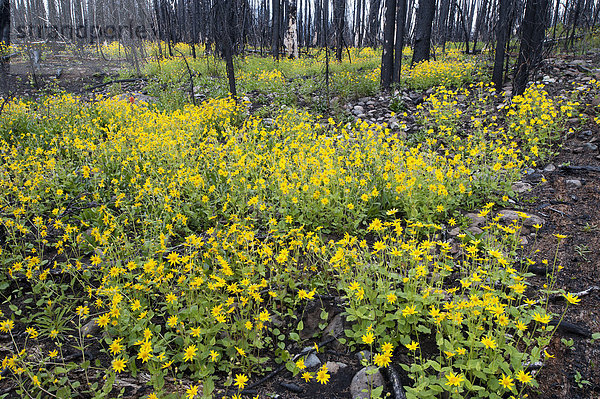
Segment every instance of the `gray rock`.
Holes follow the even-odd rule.
[[[84,337],[93,336],[97,334],[101,329],[101,327],[96,323],[96,319],[92,317],[92,319],[82,326],[81,331],[82,336]]]
[[[369,366],[362,369],[355,375],[350,385],[351,397],[354,399],[368,399],[372,396],[370,390],[383,385],[384,381],[382,376],[379,370],[373,371],[377,369],[373,366]],[[369,369],[369,374],[366,373]],[[374,371],[371,375],[370,373]]]
[[[364,107],[363,107],[359,105],[355,105],[353,108],[353,114],[357,115],[364,114]]]
[[[332,320],[323,332],[325,336],[331,335],[332,336],[337,337],[341,336],[344,331],[344,319],[340,312],[339,314],[335,315]]]
[[[472,226],[468,228],[467,227],[466,231],[472,233],[470,234],[477,235],[483,233],[483,230],[478,227]]]
[[[598,150],[598,146],[596,144],[590,143],[585,143],[584,146],[587,150],[593,151],[597,151]]]
[[[528,183],[522,182],[515,182],[511,187],[514,192],[520,194],[531,190],[532,189],[532,185]]]
[[[517,212],[513,210],[502,210],[499,212],[500,216],[500,222],[504,224],[509,224],[516,220],[522,220],[523,226],[527,227],[531,227],[534,225],[543,225],[544,223],[543,219],[536,215],[530,214],[524,212],[520,212],[526,216],[522,219]]]
[[[336,374],[340,369],[344,369],[348,367],[348,365],[342,362],[328,361],[327,363],[326,361],[326,366],[330,374]]]
[[[556,170],[556,166],[553,164],[549,164],[542,170],[545,172],[554,172]]]
[[[580,180],[574,179],[567,179],[569,180],[565,180],[565,185],[566,183],[567,188],[579,188],[582,186],[582,182]]]
[[[454,228],[447,233],[451,236],[458,236],[460,233],[460,228],[458,227],[456,227]]]
[[[479,227],[484,225],[485,223],[485,218],[477,215],[478,214],[473,213],[469,213],[465,215],[465,216],[471,220],[471,226],[474,227]]]
[[[311,353],[305,358],[304,362],[305,366],[310,369],[313,368],[317,367],[321,365],[321,361],[317,356],[315,353]]]

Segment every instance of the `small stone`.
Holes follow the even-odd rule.
[[[364,114],[364,107],[363,107],[359,105],[355,105],[352,112],[356,115]]]
[[[528,239],[525,237],[521,237],[520,240],[522,245],[527,245],[528,243]]]
[[[371,390],[383,385],[384,381],[380,371],[373,366],[369,366],[362,369],[355,375],[350,385],[351,397],[354,399],[366,399],[371,398]]]
[[[371,100],[370,100],[366,102],[367,107],[368,106],[372,106],[376,105],[376,102]]]
[[[101,327],[96,323],[96,319],[92,317],[92,319],[82,326],[81,331],[82,337],[86,337],[89,335],[93,336],[97,334],[101,329]]]
[[[582,186],[582,182],[580,180],[574,179],[567,179],[569,180],[565,180],[565,183],[568,188],[579,188]]]
[[[556,170],[556,166],[553,164],[549,164],[542,170],[545,172],[554,172]]]
[[[469,232],[474,235],[478,235],[483,233],[483,230],[477,227],[473,226],[470,227],[465,230],[468,232]]]
[[[511,187],[513,191],[514,192],[520,194],[531,190],[532,189],[532,185],[528,183],[522,182],[515,182]]]
[[[321,360],[314,353],[310,353],[305,359],[304,362],[305,366],[310,369],[313,368],[317,367],[321,365]]]
[[[593,134],[591,130],[584,130],[586,131],[582,131],[578,136],[578,138],[586,140],[584,139],[586,139],[590,138],[592,135]]]
[[[348,367],[348,365],[342,362],[329,361],[325,363],[328,370],[330,374],[335,374],[341,369]]]
[[[584,146],[587,150],[593,151],[597,151],[598,150],[598,146],[596,144],[590,143],[585,143]]]
[[[583,152],[584,148],[582,147],[577,147],[573,149],[573,153],[578,154]]]
[[[338,314],[334,316],[332,320],[322,333],[326,336],[330,335],[336,337],[340,336],[343,333],[344,329],[344,319],[340,312]]]
[[[460,228],[458,227],[456,227],[454,228],[447,233],[451,236],[458,236],[460,233]]]
[[[476,227],[483,226],[485,223],[485,218],[477,215],[478,214],[473,213],[469,213],[465,215],[465,216],[471,220],[471,226]]]

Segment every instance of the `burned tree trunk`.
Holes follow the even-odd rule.
[[[543,43],[545,36],[545,31],[547,19],[549,0],[527,0],[525,14],[521,29],[522,33],[519,55],[516,72],[513,84],[513,91],[514,95],[519,95],[523,94],[526,88],[530,73],[539,63],[541,59]]]
[[[273,58],[277,60],[279,59],[280,37],[280,19],[281,7],[280,0],[273,0],[272,3],[272,54]]]
[[[412,64],[416,64],[425,60],[429,60],[430,54],[431,35],[433,19],[435,14],[435,6],[436,0],[419,0],[419,6],[416,17],[415,36]]]
[[[384,39],[382,49],[381,80],[381,85],[383,90],[389,90],[394,74],[393,66],[394,56],[394,42],[395,24],[396,4],[396,0],[385,0],[385,11],[384,34]]]
[[[286,52],[287,57],[297,59],[299,55],[298,44],[297,17],[297,7],[296,0],[287,0],[288,24],[284,40],[284,45]]]
[[[370,4],[369,17],[368,21],[369,25],[369,31],[368,36],[369,40],[369,44],[374,47],[377,47],[378,43],[379,29],[379,20],[378,16],[381,3],[381,0],[371,0]]]
[[[0,45],[9,46],[10,44],[10,0],[0,0]]]
[[[336,58],[338,62],[342,62],[342,52],[344,44],[344,32],[345,22],[346,0],[335,0],[334,5],[335,36],[336,38]]]
[[[497,91],[501,90],[504,82],[503,77],[503,70],[506,47],[509,37],[509,16],[512,0],[499,0],[499,10],[496,37],[497,35],[492,81]]]
[[[401,76],[401,70],[403,51],[404,45],[405,43],[404,38],[406,27],[407,0],[397,0],[396,23],[396,32],[394,62],[393,82],[399,83]]]

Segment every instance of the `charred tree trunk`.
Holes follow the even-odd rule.
[[[497,91],[503,90],[502,89],[504,81],[504,76],[503,72],[504,68],[504,62],[506,47],[509,37],[509,16],[512,0],[499,0],[499,10],[496,37],[497,35],[492,81],[494,84]]]
[[[369,44],[374,47],[378,47],[379,25],[379,21],[380,22],[378,17],[381,4],[381,0],[371,0],[370,4],[369,17]]]
[[[523,94],[526,88],[530,73],[536,68],[540,61],[541,57],[547,19],[549,0],[527,0],[524,19],[521,28],[522,32],[520,49],[516,72],[513,84],[514,89],[513,91],[514,95],[519,95]]]
[[[435,0],[419,0],[419,7],[416,15],[415,38],[412,63],[413,65],[426,60],[429,60],[430,54],[431,35],[433,19],[435,14]]]
[[[272,0],[272,27],[273,25],[272,32],[272,57],[277,60],[279,59],[280,37],[280,19],[281,7],[280,0]]]
[[[286,50],[287,57],[297,59],[299,54],[298,47],[297,13],[297,7],[296,0],[287,0],[288,25],[284,41],[284,45]]]
[[[335,0],[334,5],[334,20],[335,26],[336,48],[336,58],[338,62],[342,62],[342,54],[344,43],[344,32],[345,20],[346,0]]]
[[[407,0],[397,0],[396,21],[396,32],[395,45],[393,82],[400,83],[401,74],[401,70],[403,51],[405,41],[404,39],[406,27]]]
[[[10,44],[10,0],[0,0],[0,45],[9,46]]]
[[[394,74],[394,40],[395,26],[396,4],[396,0],[385,0],[385,10],[384,33],[384,37],[382,49],[381,80],[381,86],[383,90],[389,90]]]

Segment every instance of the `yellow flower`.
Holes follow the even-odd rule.
[[[515,375],[516,379],[521,382],[521,383],[526,384],[533,380],[533,377],[527,372],[528,373],[524,372],[521,368]]]
[[[461,373],[457,375],[453,373],[449,373],[446,377],[448,381],[447,381],[445,385],[452,386],[456,386],[456,387],[460,386],[464,378]]]
[[[123,345],[121,345],[122,338],[123,337],[116,339],[110,344],[109,348],[112,354],[114,355],[118,354],[122,351],[123,347]]]
[[[167,321],[167,325],[172,328],[174,328],[177,326],[178,322],[178,317],[175,315],[173,315],[169,317]]]
[[[126,363],[123,359],[119,358],[120,359],[114,359],[112,362],[112,366],[114,371],[118,373],[120,373],[125,370]]]
[[[317,373],[316,379],[319,383],[323,384],[327,384],[328,380],[330,379],[330,375],[328,374],[328,370],[326,364],[324,364],[319,370]]]
[[[305,372],[302,374],[302,378],[306,381],[304,382],[308,382],[313,378],[311,373],[309,372]]]
[[[391,353],[393,350],[393,344],[392,344],[388,342],[384,342],[381,347],[381,351],[385,353]]]
[[[410,350],[412,351],[416,351],[418,348],[420,343],[413,341],[409,344],[404,345]]]
[[[371,345],[374,341],[374,336],[372,332],[370,331],[369,331],[361,337],[363,342],[368,345]]]
[[[390,364],[391,360],[391,357],[389,353],[386,353],[382,354],[376,354],[374,357],[374,363],[379,367],[386,367]]]
[[[195,398],[198,394],[199,390],[199,386],[197,385],[193,385],[188,389],[186,390],[187,398],[187,399],[191,399]]]
[[[215,362],[218,356],[219,356],[218,352],[217,352],[213,350],[210,351],[211,361]]]
[[[406,317],[410,315],[418,314],[417,313],[415,306],[415,305],[408,306],[408,304],[402,311],[403,316]]]
[[[304,361],[304,358],[301,358],[297,360],[295,364],[298,369],[303,370],[306,368]]]
[[[235,348],[240,356],[245,357],[246,357],[246,353],[245,353],[244,349],[240,348],[236,346],[235,347]]]
[[[246,385],[248,378],[246,375],[242,374],[237,374],[235,378],[234,386],[235,385],[237,386],[239,390],[243,390]]]
[[[185,347],[184,360],[186,362],[190,361],[195,357],[197,350],[197,348],[195,344],[193,345],[191,345],[186,348]]]
[[[541,315],[537,312],[535,312],[533,316],[533,319],[537,322],[544,324],[547,324],[551,319],[551,317],[549,315],[545,314],[546,315]]]
[[[580,298],[570,293],[566,294],[563,294],[564,298],[571,304],[576,304],[580,302]]]
[[[514,380],[510,376],[506,376],[503,372],[502,377],[499,382],[500,382],[500,385],[507,389],[511,389],[514,384],[513,382]]]
[[[397,298],[396,294],[392,292],[387,295],[387,299],[388,303],[392,304],[396,302]]]
[[[497,346],[496,341],[492,339],[488,336],[486,336],[481,339],[481,342],[486,348],[491,349],[495,349]]]

